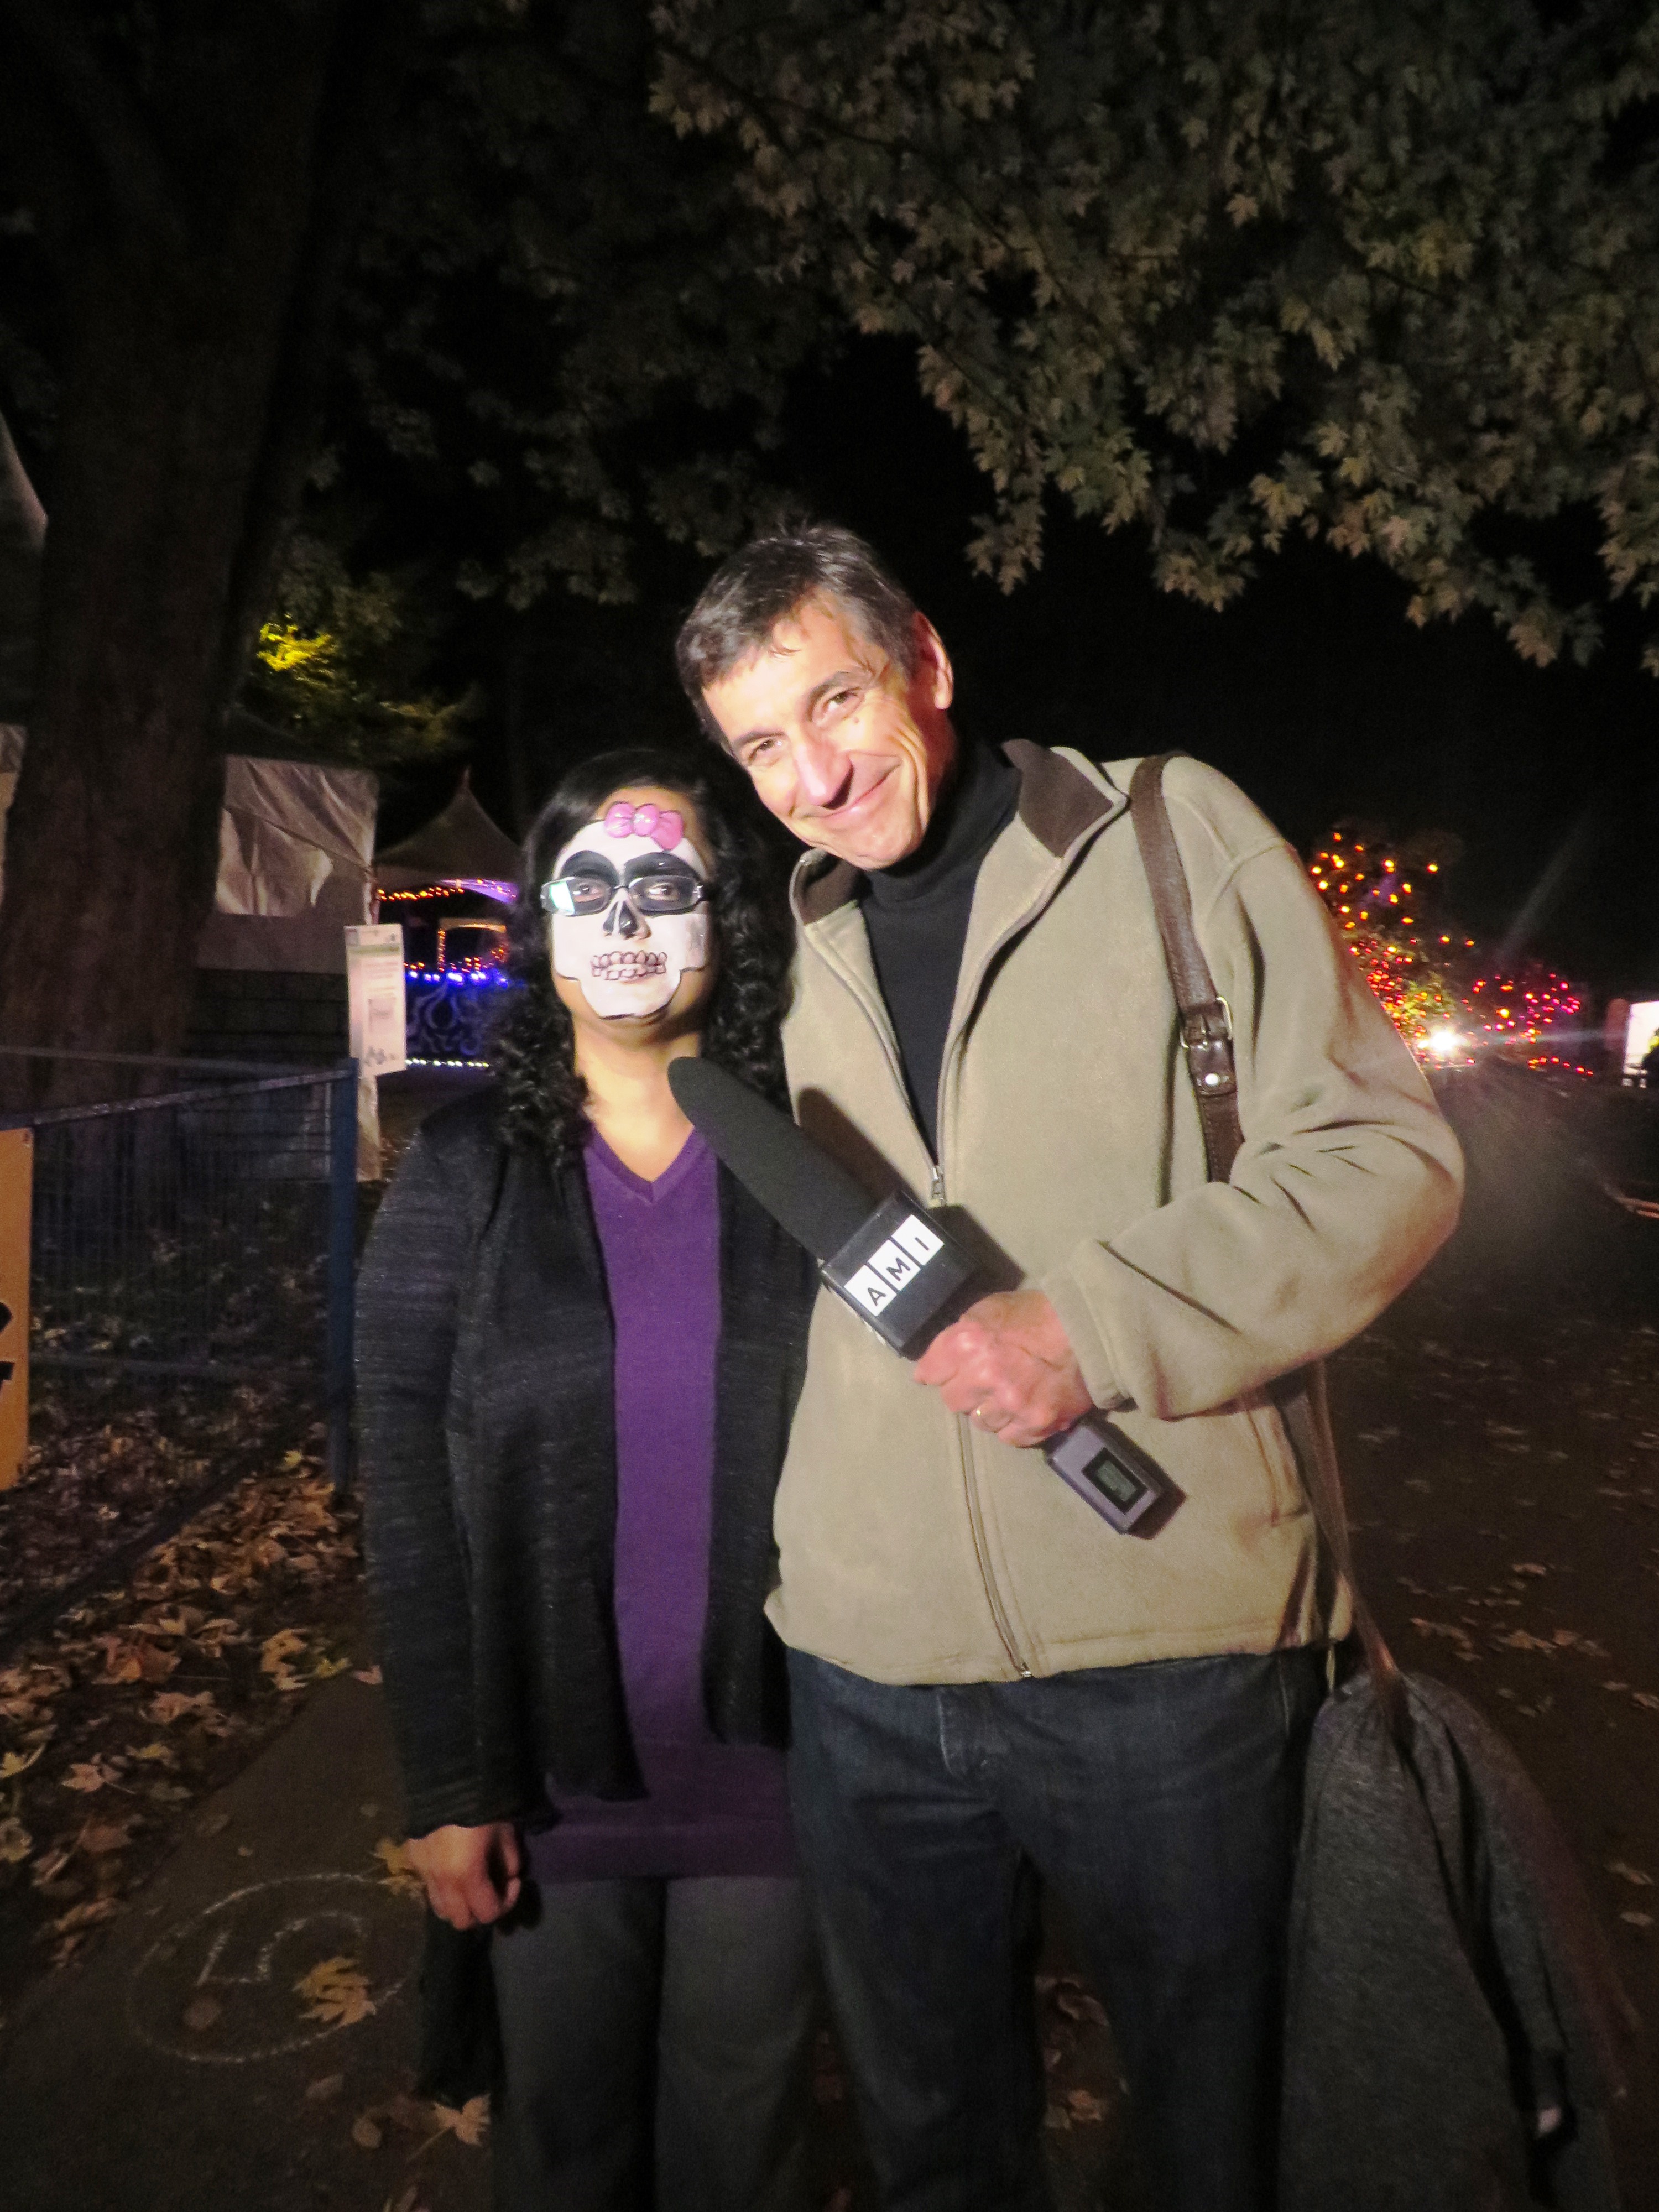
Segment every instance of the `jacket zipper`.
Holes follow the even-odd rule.
[[[967,1419],[958,1416],[957,1434],[965,1504],[988,1606],[1008,1660],[1022,1679],[1032,1679],[1032,1671],[1023,1657],[999,1591],[988,1557],[972,1465]],[[963,1042],[963,1030],[955,1028],[947,1036],[941,1067],[938,1109],[940,1157],[933,1163],[929,1203],[938,1206],[945,1202],[945,1185],[943,1162],[946,1121],[947,1085],[959,1066]],[[1047,896],[1030,901],[1020,915],[1005,927],[981,959],[980,970],[981,976],[1006,943],[1048,904]]]
[[[1023,1656],[999,1591],[988,1554],[971,1455],[971,1438],[968,1417],[956,1416],[955,1430],[964,1504],[983,1589],[994,1628],[1009,1662],[1021,1679],[1031,1680],[1032,1671]],[[940,1157],[933,1164],[929,1203],[935,1207],[945,1202],[945,1182],[942,1159],[943,1149],[945,1068],[942,1065],[938,1110]],[[951,1048],[948,1039],[945,1060],[948,1065]]]
[[[1008,1662],[1022,1679],[1030,1679],[1031,1671],[1022,1658],[997,1589],[987,1553],[969,1453],[965,1444],[963,1417],[955,1416],[954,1423],[963,1499],[988,1608]],[[819,956],[836,973],[873,1027],[893,1079],[909,1112],[908,1092],[896,1042],[890,1042],[879,1012],[867,1002],[857,976],[840,962],[830,959],[820,946]],[[945,1186],[942,1164],[927,1152],[932,1164],[929,1204],[944,1203]],[[926,1136],[911,1117],[927,1152]]]

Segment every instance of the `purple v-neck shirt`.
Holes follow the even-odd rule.
[[[615,1559],[615,1615],[629,1717],[647,1793],[643,1799],[611,1801],[550,1793],[558,1820],[529,1837],[531,1870],[544,1882],[644,1875],[781,1875],[796,1872],[781,1753],[764,1747],[722,1745],[707,1723],[701,1683],[701,1652],[707,1607],[715,1437],[715,1363],[720,1329],[719,1207],[716,1160],[696,1131],[671,1167],[653,1182],[633,1173],[594,1133],[585,1151],[585,1165],[614,1321],[617,1510]]]

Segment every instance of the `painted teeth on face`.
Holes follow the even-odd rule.
[[[668,963],[663,954],[647,951],[625,950],[598,955],[591,962],[590,973],[596,977],[613,981],[625,981],[634,976],[647,976],[665,974]]]

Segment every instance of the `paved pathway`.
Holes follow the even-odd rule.
[[[84,1966],[48,1977],[19,2006],[0,2046],[0,2195],[11,2212],[380,2212],[419,2184],[409,2212],[482,2212],[488,2201],[488,2154],[444,2136],[410,2162],[424,2137],[382,2117],[378,2150],[353,2140],[354,2124],[407,2087],[416,2033],[414,1976],[421,1917],[415,1904],[386,1887],[374,1846],[395,1829],[397,1799],[378,1692],[345,1676],[319,1692],[290,1729],[197,1816],[185,1843]],[[351,1960],[375,2009],[352,2026],[313,2019],[295,1984],[329,1959]]]

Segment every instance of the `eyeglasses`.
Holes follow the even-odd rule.
[[[713,886],[685,867],[673,871],[643,873],[619,884],[613,877],[574,871],[545,883],[540,894],[543,909],[550,915],[586,918],[605,915],[617,899],[624,899],[639,913],[646,916],[684,915],[713,900]]]

